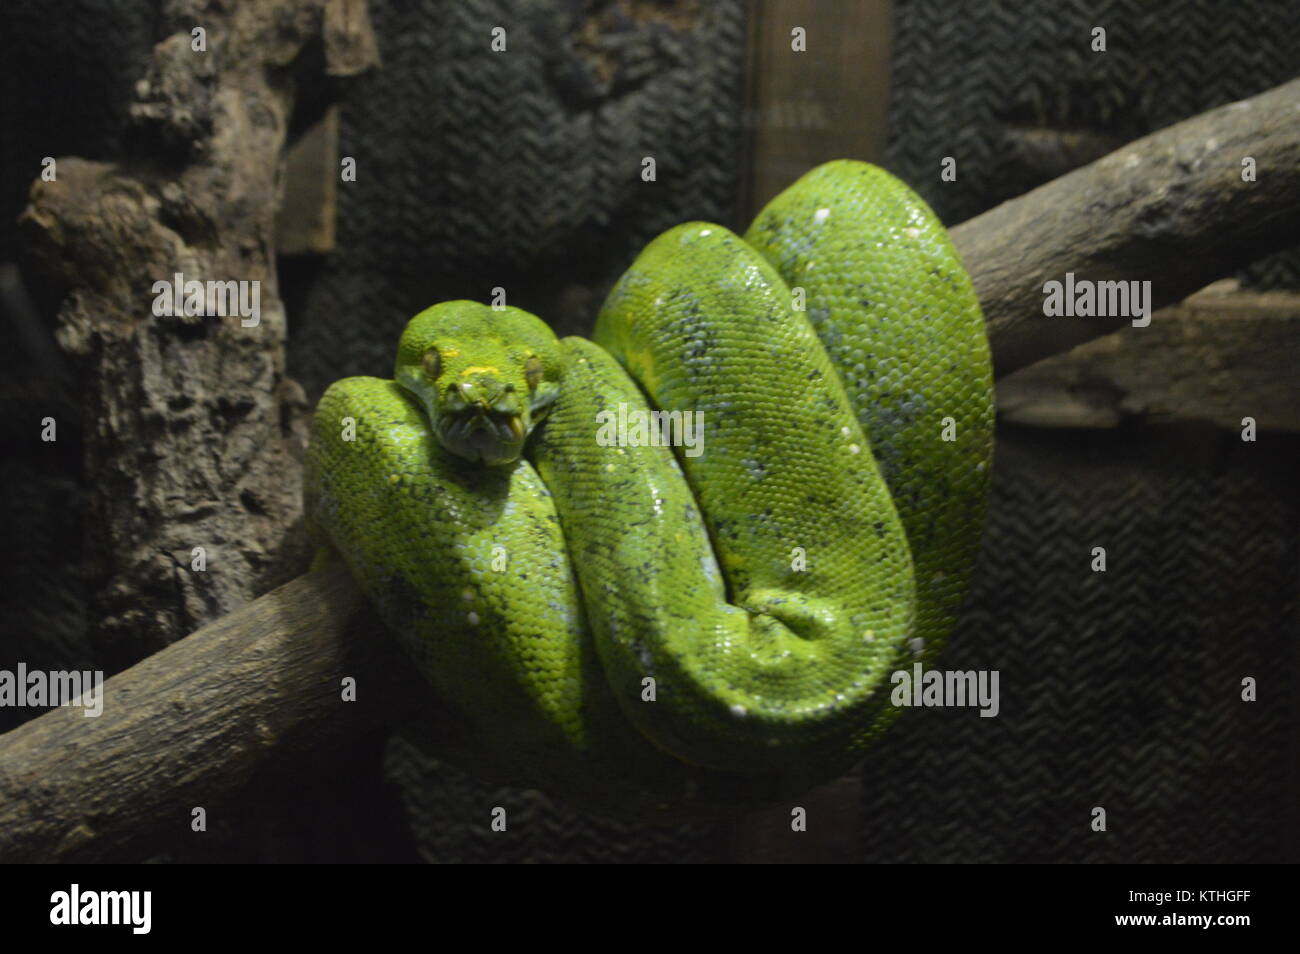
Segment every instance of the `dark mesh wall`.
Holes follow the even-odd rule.
[[[651,237],[687,218],[729,221],[737,195],[742,146],[739,105],[744,84],[745,20],[740,0],[704,4],[636,5],[637,19],[620,12],[623,5],[544,2],[540,0],[423,0],[415,3],[370,5],[385,64],[380,71],[351,83],[343,108],[340,152],[357,160],[357,181],[339,186],[338,247],[325,261],[285,266],[291,321],[290,368],[314,399],[334,379],[350,374],[389,374],[393,344],[407,319],[431,303],[457,298],[488,299],[497,285],[506,290],[507,302],[542,314],[560,333],[587,333],[607,289]],[[508,55],[492,52],[489,30],[504,25]],[[644,183],[640,173],[644,156],[655,158],[657,180]]]
[[[1012,0],[895,0],[896,28],[886,164],[914,186],[951,226],[1140,136],[1212,108],[1257,94],[1300,73],[1300,4],[1284,0]],[[1300,288],[1300,250],[1291,250],[1257,263],[1242,276],[1249,285]],[[947,155],[958,159],[958,181],[939,182],[940,160]],[[1107,52],[1091,52],[1092,28],[1106,29]]]
[[[980,720],[969,711],[908,712],[867,762],[862,820],[865,860],[1273,861],[1297,857],[1296,705],[1287,698],[1297,679],[1297,441],[1274,434],[1244,445],[1235,433],[1139,429],[1107,435],[1000,428],[990,524],[969,610],[940,663],[946,668],[1001,668],[1003,709],[998,719]],[[957,5],[936,0],[898,0],[887,164],[920,191],[948,223],[958,223],[1147,132],[1292,79],[1300,69],[1300,5],[1264,0],[1225,4],[1204,0],[977,0]],[[1261,261],[1243,276],[1248,285],[1300,287],[1300,255],[1293,251]],[[1256,703],[1240,702],[1240,679],[1250,674],[1271,687]],[[958,158],[958,181],[943,184],[937,172],[942,156]],[[1094,575],[1088,554],[1097,544],[1107,548],[1109,571]],[[1092,833],[1089,812],[1106,807],[1110,832]],[[1107,28],[1108,53],[1089,50],[1092,27]]]
[[[1004,428],[998,442],[990,522],[968,610],[939,664],[946,669],[1000,669],[1001,713],[987,720],[968,709],[912,709],[874,751],[864,770],[863,859],[877,861],[1275,862],[1296,858],[1296,735],[1297,617],[1300,439],[1274,437],[1252,445],[1230,435],[1194,429],[1140,430],[1120,433],[1050,432]],[[1093,806],[1106,808],[1108,831],[1098,834],[1089,828]],[[1241,701],[1244,676],[1259,680],[1259,702]],[[1107,572],[1090,570],[1094,546],[1106,548]]]

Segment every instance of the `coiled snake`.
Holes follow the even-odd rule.
[[[719,811],[779,797],[842,773],[889,722],[892,672],[932,658],[956,618],[981,536],[990,474],[993,416],[991,368],[983,321],[971,284],[939,220],[908,187],[873,165],[841,160],[815,168],[765,207],[742,239],[719,225],[689,222],[655,238],[616,284],[597,318],[593,339],[557,339],[539,318],[514,308],[448,301],[416,315],[401,336],[394,379],[348,378],[329,387],[315,413],[304,482],[309,523],[333,547],[464,730],[463,746],[486,772],[555,791],[603,810],[676,816]],[[653,439],[665,419],[694,445],[668,448]]]

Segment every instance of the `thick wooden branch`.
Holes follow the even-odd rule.
[[[1169,305],[1268,253],[1300,242],[1300,83],[1297,79],[1250,99],[1223,106],[1150,135],[956,227],[951,234],[970,271],[984,309],[998,377],[1127,324],[1127,319],[1047,318],[1042,312],[1044,282],[1063,279],[1067,271],[1084,280],[1151,280],[1154,309]],[[1243,181],[1243,160],[1253,159],[1255,181]]]
[[[213,807],[246,783],[258,762],[296,746],[326,746],[333,735],[359,732],[394,714],[455,730],[421,699],[419,687],[345,573],[338,569],[304,576],[226,616],[108,681],[103,716],[93,719],[72,708],[51,711],[0,738],[0,861],[122,857],[142,832],[188,825],[192,807]],[[1300,215],[1300,86],[1298,81],[1161,131],[953,230],[989,319],[995,359],[1003,373],[1114,327],[1094,319],[1047,319],[1041,314],[1042,283],[1072,270],[1080,277],[1152,280],[1157,304],[1177,299],[1252,258],[1295,242]],[[1258,182],[1241,182],[1241,160],[1249,155],[1257,162]],[[341,679],[356,677],[359,702],[341,701]]]
[[[78,706],[53,709],[0,737],[0,862],[82,861],[139,857],[156,833],[190,833],[193,808],[203,807],[214,824],[226,799],[247,784],[264,761],[321,752],[395,720],[421,728],[411,739],[439,751],[454,751],[463,731],[430,693],[368,606],[340,561],[329,568],[298,577],[104,682],[101,716],[88,718]],[[352,699],[345,698],[346,679],[352,680]]]
[[[55,709],[0,737],[0,861],[46,861],[105,857],[139,831],[171,826],[186,832],[193,807],[212,807],[245,783],[263,758],[320,730],[326,735],[346,715],[355,731],[373,717],[375,693],[362,690],[356,703],[341,704],[341,677],[351,675],[366,683],[368,640],[345,638],[364,601],[342,569],[329,574],[304,576],[254,601],[105,682],[102,715],[94,719],[75,707]]]
[[[1233,280],[1224,280],[1156,314],[1150,327],[1131,333],[1104,336],[1038,362],[998,381],[997,393],[999,421],[1038,427],[1112,428],[1134,418],[1153,423],[1200,421],[1237,433],[1249,417],[1261,431],[1300,433],[1300,392],[1297,388],[1297,357],[1300,353],[1300,292],[1242,292]]]

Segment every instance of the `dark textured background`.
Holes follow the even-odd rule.
[[[1282,861],[1300,858],[1297,676],[1300,442],[1274,434],[1253,445],[1205,428],[1144,428],[1136,424],[1109,434],[1000,429],[990,525],[968,612],[941,661],[946,668],[1002,668],[1002,717],[972,721],[970,711],[911,713],[881,745],[865,770],[864,860]],[[976,0],[955,6],[942,0],[898,0],[886,165],[916,187],[946,223],[956,224],[1148,132],[1287,81],[1300,72],[1300,4],[1254,0]],[[1292,249],[1258,262],[1239,277],[1250,288],[1300,288],[1300,250]],[[1094,836],[1085,823],[1094,804],[1107,807],[1111,832]],[[1244,674],[1261,680],[1260,703],[1237,702]],[[1092,574],[1086,557],[1097,544],[1107,547],[1109,572]],[[958,157],[958,181],[939,182],[939,159]],[[1107,53],[1091,53],[1087,41],[1097,25],[1107,29]]]
[[[889,167],[915,186],[948,225],[956,224],[1138,137],[1198,113],[1258,93],[1293,78],[1300,69],[1300,3],[1272,0],[973,0],[956,7],[945,0],[895,0],[896,28],[887,153]],[[1246,272],[1246,282],[1257,287],[1300,287],[1300,249],[1271,256]],[[958,157],[958,182],[940,183],[936,170],[942,156]],[[1106,28],[1107,50],[1101,55],[1090,50],[1091,30],[1098,25]]]
[[[651,238],[686,218],[730,219],[739,187],[745,22],[739,0],[681,6],[680,18],[624,18],[614,3],[597,39],[588,42],[581,2],[425,2],[371,6],[385,67],[350,86],[342,113],[340,154],[357,158],[358,179],[339,188],[338,250],[322,260],[286,264],[286,297],[292,315],[290,369],[314,399],[333,379],[350,374],[391,372],[392,345],[408,317],[433,302],[465,297],[485,301],[497,285],[506,290],[508,303],[542,314],[561,333],[586,333],[609,286]],[[493,53],[484,35],[484,24],[508,24],[509,55]],[[641,159],[648,154],[657,160],[657,182],[641,181]]]
[[[970,609],[941,664],[1002,670],[1002,717],[984,721],[971,710],[908,712],[867,762],[857,831],[861,860],[1271,861],[1297,858],[1296,657],[1300,454],[1296,439],[1264,434],[1255,445],[1209,429],[1129,426],[1103,435],[1003,428],[999,438],[991,523]],[[358,181],[340,186],[336,252],[280,262],[291,328],[290,369],[313,398],[338,375],[387,372],[392,342],[406,316],[436,299],[486,296],[495,284],[566,332],[585,330],[605,289],[653,234],[688,217],[733,222],[744,154],[742,115],[745,21],[740,1],[679,5],[667,13],[585,32],[582,3],[427,0],[371,6],[385,68],[346,87],[339,149],[358,160]],[[1300,63],[1298,9],[1288,2],[968,0],[898,0],[888,162],[953,224],[1129,138],[1292,77]],[[585,817],[536,794],[491,787],[421,756],[403,742],[374,736],[319,764],[270,765],[197,850],[189,838],[161,856],[177,860],[715,860],[729,857],[729,831],[721,824],[661,830]],[[156,36],[152,3],[7,4],[0,109],[0,261],[14,257],[13,223],[42,155],[114,156],[128,93]],[[26,542],[0,565],[0,667],[87,665],[96,645],[78,562],[80,465],[74,434],[52,455],[28,450],[32,421],[75,398],[52,388],[9,307],[0,328],[0,381],[7,451],[0,475],[0,520]],[[1251,283],[1300,288],[1293,252],[1251,269]],[[483,21],[508,25],[514,54],[494,58],[480,35]],[[1110,54],[1090,55],[1081,39],[1096,23],[1108,26]],[[487,809],[511,807],[510,835],[486,831]],[[643,184],[636,172],[642,155],[656,155],[660,181]],[[1260,703],[1238,702],[1241,676],[1260,678]],[[1087,827],[1093,805],[1106,806],[1111,831],[1095,835]],[[943,155],[959,157],[958,183],[937,181]],[[1109,573],[1088,571],[1094,545],[1108,548]]]

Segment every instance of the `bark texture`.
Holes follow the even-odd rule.
[[[1064,280],[1067,271],[1087,280],[1151,280],[1154,309],[1169,305],[1263,255],[1300,241],[1300,80],[1294,80],[1257,96],[1218,108],[1152,134],[954,228],[953,237],[971,272],[986,316],[998,377],[1129,323],[1127,318],[1044,318],[1042,284]],[[1243,178],[1244,160],[1253,161],[1253,181]]]
[[[363,3],[346,0],[294,0],[232,5],[178,0],[164,4],[163,16],[173,32],[156,45],[146,74],[136,85],[125,159],[111,163],[59,157],[52,180],[37,179],[21,223],[28,244],[29,274],[42,276],[46,293],[61,298],[55,337],[75,366],[86,472],[90,478],[86,520],[87,552],[97,584],[92,617],[100,620],[99,649],[110,664],[152,652],[290,577],[297,554],[282,545],[299,514],[298,464],[307,402],[285,371],[286,321],[275,278],[275,214],[283,187],[281,159],[302,74],[352,75],[378,62]],[[257,283],[258,323],[248,326],[240,316],[155,315],[156,282],[172,282],[178,272],[186,280],[248,282],[248,304]]]

